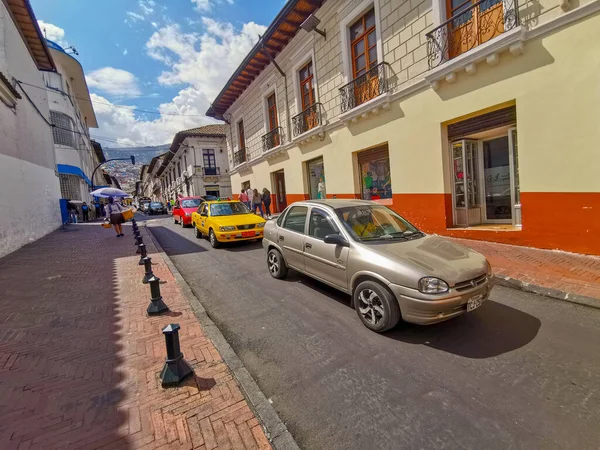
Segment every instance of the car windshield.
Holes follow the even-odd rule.
[[[421,232],[408,222],[392,210],[382,205],[361,205],[336,209],[336,214],[346,229],[356,241],[394,240],[394,239],[405,240],[423,236]]]
[[[162,203],[158,202],[153,202],[149,205],[152,207],[162,207],[163,205]]]
[[[186,200],[182,200],[181,203],[181,207],[186,208],[195,208],[199,206],[200,204],[200,200],[198,199],[190,199]]]
[[[221,203],[211,204],[210,207],[211,216],[223,216],[243,214],[249,214],[250,212],[246,205],[240,202],[231,202],[229,203]]]

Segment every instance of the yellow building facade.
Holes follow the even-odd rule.
[[[289,1],[219,95],[207,114],[226,121],[232,187],[235,194],[248,186],[271,191],[275,212],[295,201],[311,198],[364,198],[386,204],[428,233],[600,255],[600,150],[600,2],[531,1],[522,5],[512,1],[488,0],[478,2],[375,0],[322,2],[319,8],[307,0]]]

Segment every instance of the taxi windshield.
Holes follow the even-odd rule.
[[[210,210],[211,216],[223,216],[245,214],[250,214],[250,211],[246,205],[240,202],[231,202],[229,203],[218,203],[210,205]]]
[[[347,230],[355,240],[362,241],[387,240],[397,239],[406,240],[424,236],[421,232],[408,222],[392,210],[382,205],[361,205],[336,209],[337,216]]]
[[[181,203],[181,207],[184,208],[191,208],[198,207],[200,204],[200,200],[198,199],[189,199],[185,200],[182,200]]]

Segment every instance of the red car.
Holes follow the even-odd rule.
[[[191,225],[191,216],[193,212],[197,211],[198,207],[202,201],[205,200],[201,197],[180,197],[176,202],[173,208],[173,220],[175,224],[179,224],[183,227]]]

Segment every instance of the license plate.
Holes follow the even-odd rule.
[[[245,231],[247,232],[242,232],[242,237],[248,237],[255,236],[255,232],[253,231]]]
[[[468,312],[472,311],[481,306],[483,297],[483,294],[479,294],[469,299],[467,303],[467,312]]]

